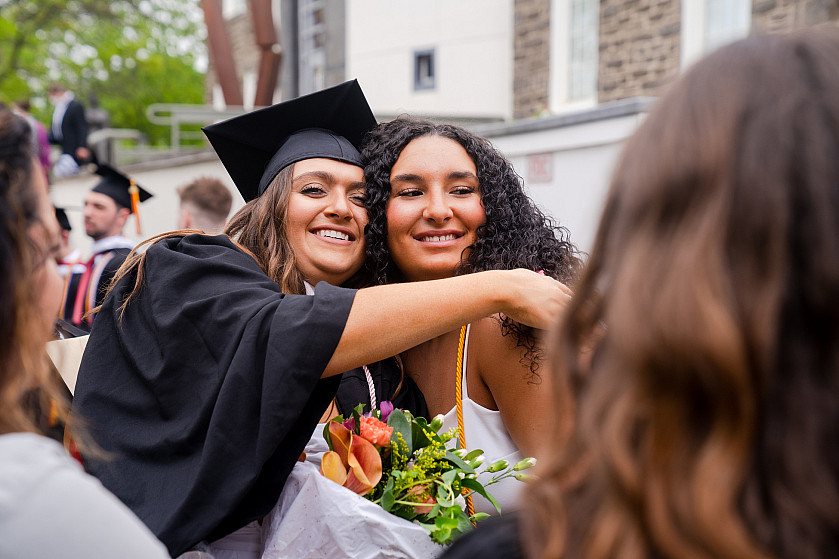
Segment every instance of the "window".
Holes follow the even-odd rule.
[[[550,107],[552,111],[572,110],[592,106],[596,103],[597,87],[599,35],[599,12],[600,4],[598,0],[551,0],[550,84],[549,89]]]
[[[748,35],[751,23],[751,0],[682,0],[682,53],[681,60],[683,68],[716,48]]]
[[[435,86],[435,62],[434,49],[429,50],[417,51],[414,54],[414,89],[433,89]]]
[[[576,101],[595,97],[597,85],[597,66],[599,2],[588,0],[570,0],[570,28],[569,39],[570,47],[567,97],[569,101]]]
[[[323,0],[299,0],[298,9],[298,85],[300,94],[306,94],[323,89],[326,79],[326,52],[327,32],[325,20],[326,13]]]

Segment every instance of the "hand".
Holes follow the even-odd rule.
[[[75,156],[77,160],[82,162],[86,162],[90,160],[91,153],[89,149],[85,147],[78,147],[75,152]]]
[[[557,320],[569,303],[573,294],[570,288],[558,281],[539,273],[522,269],[503,271],[511,285],[510,296],[507,309],[503,312],[515,321],[541,329],[547,329]]]

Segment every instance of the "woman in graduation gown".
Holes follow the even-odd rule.
[[[226,236],[166,236],[126,263],[99,312],[80,369],[72,410],[87,421],[93,437],[108,457],[85,456],[85,466],[134,511],[176,556],[201,542],[218,539],[265,515],[275,503],[288,475],[336,391],[339,373],[385,358],[477,318],[500,312],[533,326],[545,327],[566,305],[566,286],[527,270],[493,271],[421,284],[380,286],[357,290],[335,287],[324,280],[312,288],[313,296],[284,295],[282,285],[305,280],[307,265],[340,283],[347,278],[330,263],[362,250],[365,219],[349,207],[333,207],[308,221],[294,222],[277,213],[297,196],[328,185],[363,198],[361,159],[356,147],[375,121],[356,82],[350,82],[205,128],[205,132],[248,203],[242,213],[265,204],[276,211],[252,212],[266,221],[240,230],[235,242]],[[322,242],[334,257],[303,259],[288,267],[289,239],[298,234],[302,243]],[[302,180],[292,181],[288,176],[305,167]]]

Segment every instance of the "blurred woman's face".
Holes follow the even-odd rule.
[[[31,173],[32,187],[38,195],[39,203],[39,221],[31,225],[28,232],[33,248],[33,269],[31,275],[32,284],[36,294],[39,313],[43,321],[45,338],[51,337],[60,308],[63,291],[63,282],[57,270],[57,266],[52,254],[59,244],[60,234],[60,227],[55,216],[53,207],[49,200],[46,181],[37,161],[33,160],[33,172]]]
[[[453,276],[469,248],[477,239],[477,230],[486,220],[475,164],[464,148],[456,141],[440,136],[424,136],[413,140],[405,147],[391,170],[391,193],[387,208],[388,246],[392,260],[409,281],[438,279]]]
[[[295,255],[297,268],[306,280],[313,285],[322,280],[337,286],[344,283],[360,269],[365,259],[365,247],[364,228],[369,223],[364,203],[366,191],[362,169],[357,166],[325,158],[313,158],[294,163],[291,191],[285,217],[287,239]]]

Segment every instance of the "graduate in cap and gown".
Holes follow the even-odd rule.
[[[72,228],[65,209],[60,207],[54,208],[57,221],[61,229],[58,247],[54,250],[54,255],[57,265],[57,270],[63,281],[62,301],[58,316],[60,321],[65,325],[75,328],[69,321],[72,317],[72,311],[80,281],[87,268],[82,260],[80,251],[71,245],[69,238]],[[86,333],[86,331],[77,328],[79,332]]]
[[[134,242],[121,234],[129,216],[133,214],[139,225],[139,205],[153,196],[126,175],[106,164],[99,164],[96,173],[102,177],[86,196],[84,206],[85,231],[93,240],[90,258],[85,262],[83,271],[72,299],[66,302],[63,309],[63,317],[79,328],[89,331],[93,316],[88,314],[103,302],[108,287],[117,270],[134,247]]]
[[[263,517],[275,505],[288,475],[337,391],[341,372],[379,361],[477,318],[501,312],[538,327],[547,327],[568,301],[559,283],[528,270],[492,271],[431,282],[353,289],[329,284],[351,284],[362,269],[366,219],[362,164],[357,145],[376,122],[356,81],[352,81],[204,128],[206,133],[247,202],[227,227],[232,237],[173,232],[151,239],[148,249],[126,260],[94,323],[77,382],[72,412],[85,420],[93,438],[110,457],[83,456],[86,469],[134,511],[166,545],[173,556],[229,535]]]

